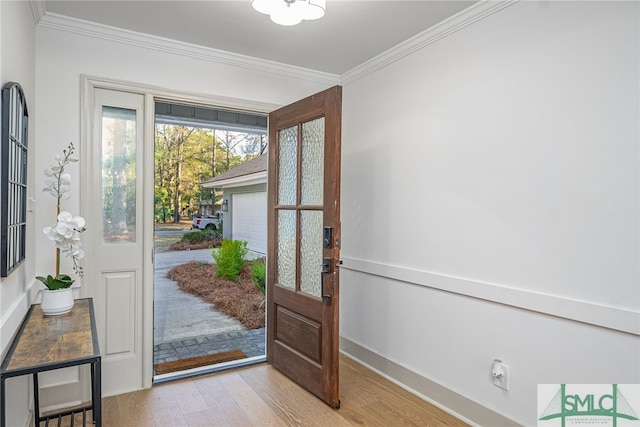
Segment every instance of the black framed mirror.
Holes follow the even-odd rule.
[[[26,256],[26,222],[27,200],[27,153],[28,131],[28,111],[25,97],[21,85],[12,81],[2,86],[2,138],[0,150],[0,216],[1,254],[0,277],[6,277],[22,263]]]

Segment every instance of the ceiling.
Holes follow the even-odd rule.
[[[327,10],[324,18],[314,21],[305,21],[294,27],[284,27],[271,22],[269,17],[253,10],[249,0],[172,1],[140,0],[123,1],[109,0],[44,0],[46,14],[56,14],[192,44],[337,75],[341,75],[372,58],[472,5],[476,1],[443,0],[384,1],[378,0],[327,0]]]

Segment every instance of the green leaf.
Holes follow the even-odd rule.
[[[50,275],[49,274],[46,278],[41,276],[37,276],[36,279],[40,281],[50,290],[55,290],[67,288],[73,284],[74,280],[68,275],[62,274],[57,279]]]

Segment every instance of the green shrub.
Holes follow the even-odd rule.
[[[232,281],[237,281],[237,277],[244,265],[244,258],[248,251],[246,241],[224,239],[219,249],[212,249],[211,254],[217,265],[217,277],[224,277]]]
[[[253,261],[251,272],[252,281],[259,291],[260,290],[265,295],[266,273],[266,263],[264,258],[260,258]]]
[[[185,233],[182,237],[181,241],[187,242],[193,244],[199,243],[215,239],[219,237],[217,232],[213,230],[204,230],[200,231],[194,231]]]

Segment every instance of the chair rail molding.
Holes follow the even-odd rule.
[[[343,269],[440,290],[522,309],[536,312],[640,336],[640,312],[623,308],[608,306],[593,302],[584,301],[501,285],[433,273],[412,268],[353,258],[343,257]]]

